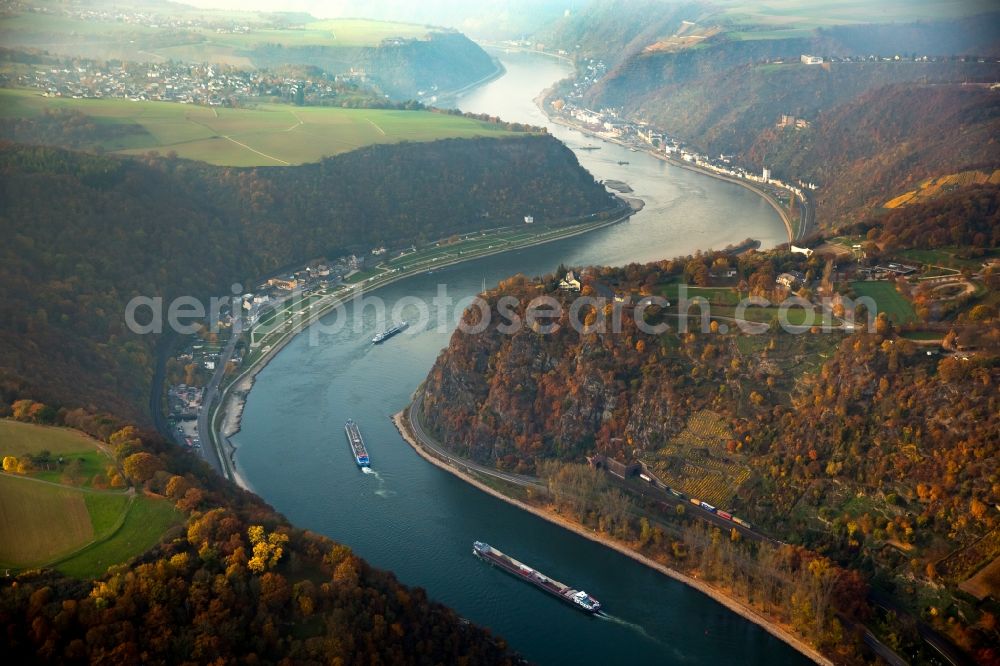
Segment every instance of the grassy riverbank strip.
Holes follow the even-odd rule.
[[[438,457],[423,447],[412,433],[409,426],[407,416],[409,409],[405,409],[391,417],[393,422],[402,437],[420,457],[490,495],[590,540],[612,549],[634,560],[702,593],[748,621],[752,622],[818,664],[825,666],[834,666],[832,662],[793,634],[788,628],[776,623],[762,615],[752,608],[729,596],[722,590],[705,582],[670,568],[632,549],[625,543],[602,533],[595,532],[547,508],[533,505],[507,495]]]
[[[437,248],[432,256],[423,255],[400,268],[384,271],[311,302],[261,339],[254,350],[247,354],[244,366],[235,375],[224,382],[220,398],[209,415],[209,436],[202,440],[216,449],[222,462],[224,475],[244,489],[251,490],[248,481],[240,474],[235,458],[236,448],[228,438],[239,431],[243,406],[256,376],[294,337],[320,318],[354,298],[416,275],[484,257],[541,245],[587,233],[625,221],[644,204],[638,199],[622,199],[628,208],[622,207],[617,214],[608,219],[561,225],[534,233],[519,234],[515,237],[508,236],[502,243],[488,244],[457,255],[439,254],[448,248]]]

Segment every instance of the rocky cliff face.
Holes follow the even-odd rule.
[[[996,163],[996,149],[989,136],[997,134],[993,117],[982,108],[996,105],[995,96],[985,88],[974,90],[968,82],[992,83],[1000,74],[995,56],[1000,38],[995,19],[983,18],[928,23],[849,26],[812,31],[799,38],[736,39],[724,32],[708,38],[697,48],[675,50],[637,49],[632,41],[622,41],[632,51],[585,93],[582,103],[592,108],[618,108],[629,118],[647,120],[707,155],[735,155],[739,163],[758,168],[766,166],[781,178],[816,182],[822,189],[816,219],[827,227],[857,219],[877,207],[879,196],[906,188],[914,180]],[[816,54],[839,60],[818,65],[800,65],[800,54]],[[808,122],[808,128],[777,127],[783,115]],[[931,60],[915,62],[912,56],[929,55]]]
[[[518,277],[503,282],[499,291],[490,294],[492,323],[484,333],[472,334],[456,331],[448,348],[442,352],[425,385],[422,408],[426,423],[450,448],[463,455],[501,467],[529,471],[540,458],[553,457],[565,460],[582,460],[584,455],[596,452],[626,458],[635,447],[652,448],[666,436],[683,428],[684,416],[691,407],[674,396],[674,380],[664,365],[655,363],[660,350],[645,351],[647,342],[627,317],[621,334],[580,334],[569,325],[568,309],[574,297],[556,291],[550,279],[534,282]],[[504,323],[496,306],[500,295],[518,297],[517,311],[523,320],[530,299],[540,294],[558,297],[565,305],[559,331],[541,335],[527,325],[511,335],[498,329],[497,323]]]
[[[819,222],[829,227],[850,223],[878,211],[887,201],[928,178],[983,167],[990,170],[1000,163],[996,137],[1000,134],[1000,96],[986,87],[957,84],[899,84],[871,90],[850,101],[819,113],[810,128],[803,130],[771,128],[760,133],[744,153],[746,161],[759,167],[768,166],[778,178],[819,183],[816,199]]]
[[[525,330],[514,335],[481,340],[458,331],[432,371],[423,394],[423,410],[427,422],[450,448],[465,456],[502,467],[530,470],[538,459],[551,456],[566,460],[582,460],[584,456],[597,452],[617,457],[626,456],[636,447],[649,448],[683,427],[686,405],[674,403],[668,378],[656,376],[643,377],[622,367],[618,371],[604,366],[624,350],[608,350],[600,340],[581,341],[578,348],[563,355],[560,342]],[[473,367],[462,367],[460,359],[470,357],[477,359]]]

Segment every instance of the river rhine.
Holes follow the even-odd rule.
[[[374,309],[347,314],[341,331],[306,331],[291,342],[258,376],[245,408],[241,432],[234,438],[240,470],[254,490],[297,525],[319,532],[347,545],[373,565],[394,571],[402,582],[427,589],[431,597],[456,609],[461,615],[502,635],[516,651],[541,664],[763,664],[808,663],[806,659],[771,635],[700,594],[612,550],[568,532],[483,493],[421,459],[398,435],[388,417],[404,407],[449,339],[458,311],[447,311],[446,326],[437,326],[439,308],[431,303],[429,320],[377,347],[369,343],[378,326]],[[463,110],[490,113],[508,120],[543,125],[572,148],[601,144],[601,151],[576,151],[583,165],[599,179],[613,178],[629,183],[647,207],[628,222],[543,246],[490,257],[396,283],[376,292],[390,310],[399,302],[403,318],[415,319],[418,314],[409,297],[430,301],[443,284],[454,299],[466,298],[518,271],[530,275],[552,272],[557,265],[620,264],[655,260],[756,237],[767,247],[786,241],[784,226],[767,203],[744,188],[667,165],[645,154],[589,139],[575,131],[549,124],[531,101],[540,91],[569,72],[567,64],[538,55],[502,55],[507,74],[458,100]],[[614,619],[589,617],[477,560],[470,554],[473,540],[485,540],[545,573],[595,595]],[[368,445],[375,475],[360,474],[349,453],[342,427],[347,417],[358,421]]]

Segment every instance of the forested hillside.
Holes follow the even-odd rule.
[[[866,12],[862,7],[842,8],[844,14],[837,20],[826,20],[839,8],[828,4],[793,10],[789,5],[777,6],[753,2],[741,3],[673,2],[669,0],[593,0],[584,7],[566,14],[538,32],[535,37],[549,48],[560,48],[587,57],[604,59],[611,65],[618,65],[641,53],[659,53],[661,57],[650,62],[663,62],[665,53],[685,50],[665,48],[678,32],[702,35],[704,45],[694,50],[706,50],[722,67],[744,62],[748,54],[763,55],[783,50],[789,53],[820,53],[839,56],[877,53],[908,54],[913,53],[975,55],[995,53],[1000,44],[1000,34],[992,17],[974,14],[990,10],[986,3],[957,8],[953,18],[946,18],[947,10],[935,20],[914,21],[906,18],[907,6],[901,3],[887,10]],[[741,6],[760,10],[753,17],[740,13]]]
[[[553,21],[536,35],[537,39],[549,48],[563,49],[580,57],[605,59],[609,65],[616,65],[651,44],[676,32],[684,19],[693,21],[711,12],[706,6],[697,2],[669,3],[662,0],[633,0],[627,3],[610,0],[596,0]]]
[[[745,153],[761,133],[776,126],[783,114],[814,122],[819,115],[885,86],[910,82],[935,83],[991,80],[1000,74],[1000,66],[988,63],[906,63],[866,62],[833,64],[828,67],[803,65],[797,62],[766,64],[756,61],[762,56],[749,46],[743,60],[722,68],[711,55],[712,49],[685,53],[662,59],[653,56],[629,62],[627,71],[599,83],[587,98],[593,108],[624,104],[627,114],[646,119],[712,155]],[[782,43],[784,48],[769,57],[798,60],[797,51],[809,47]]]
[[[8,386],[20,386],[19,393],[63,405],[96,406],[145,423],[155,336],[136,336],[125,330],[124,307],[133,296],[225,296],[235,281],[246,285],[272,271],[320,257],[439,238],[452,233],[516,223],[529,211],[539,221],[562,220],[613,208],[614,202],[560,142],[543,135],[506,139],[457,140],[370,147],[301,167],[241,169],[216,167],[167,157],[115,158],[10,144],[0,146],[0,231],[5,239],[0,254],[0,370]]]
[[[588,11],[615,17],[601,23],[578,17],[565,20],[561,29],[574,35],[584,55],[606,59],[607,73],[581,91],[564,85],[551,99],[564,95],[571,102],[594,109],[615,109],[628,120],[648,122],[702,154],[734,156],[736,163],[768,169],[787,181],[814,182],[819,186],[817,220],[824,227],[859,219],[876,208],[882,195],[894,196],[922,178],[997,164],[997,93],[988,87],[1000,78],[1000,31],[995,14],[951,20],[779,30],[770,25],[736,24],[731,16],[713,13],[701,5],[669,6],[647,22],[617,3],[597,3]],[[823,64],[801,64],[803,53],[822,57]]]
[[[759,167],[768,166],[781,178],[820,183],[816,198],[821,222],[830,226],[851,222],[879,209],[891,196],[906,191],[928,177],[956,173],[973,168],[991,170],[1000,164],[1000,93],[983,86],[931,84],[901,84],[872,90],[818,115],[812,127],[805,130],[787,129],[766,129],[744,153],[748,162]]]
[[[640,460],[671,486],[747,519],[770,536],[831,558],[837,565],[862,572],[869,581],[988,664],[998,659],[994,605],[973,603],[957,589],[974,571],[998,556],[1000,428],[996,386],[1000,379],[1000,271],[977,260],[999,246],[1000,186],[977,186],[861,224],[854,231],[867,233],[871,263],[890,260],[901,252],[950,250],[964,257],[969,273],[982,269],[982,286],[950,307],[922,315],[946,345],[921,346],[880,313],[871,332],[803,330],[787,333],[776,325],[776,310],[749,310],[748,318],[770,329],[753,336],[735,332],[730,296],[751,295],[779,302],[790,293],[774,280],[784,271],[799,270],[810,283],[797,296],[813,298],[812,276],[831,275],[823,260],[779,251],[733,258],[717,252],[641,266],[584,269],[582,297],[613,291],[635,303],[641,296],[676,294],[679,282],[703,285],[695,294],[711,299],[714,322],[705,330],[693,319],[687,332],[679,332],[675,305],[636,313],[625,304],[621,332],[582,332],[571,324],[571,306],[581,295],[557,288],[559,274],[533,280],[516,275],[487,295],[494,319],[483,335],[456,332],[429,375],[420,398],[422,418],[438,439],[456,453],[499,468],[547,477],[558,507],[568,507],[580,521],[625,539],[680,567],[693,566],[667,539],[659,549],[650,544],[649,525],[677,520],[673,510],[599,487],[578,469],[597,454],[628,464]],[[501,297],[514,297],[512,311],[524,322],[530,300],[544,293],[563,304],[559,330],[544,335],[528,324],[502,333]],[[806,608],[801,632],[836,651],[837,638],[814,605]],[[583,324],[600,324],[600,306],[584,305],[577,315]],[[818,287],[853,297],[857,281]],[[660,335],[641,331],[637,319],[647,324],[668,323],[672,329]],[[732,268],[739,274],[726,288],[709,276]],[[758,564],[731,576],[759,576]],[[636,523],[636,506],[645,509],[643,525]],[[974,352],[949,353],[956,343]],[[479,311],[471,309],[466,320],[476,324]]]
[[[69,578],[51,570],[25,572],[0,580],[0,651],[8,663],[97,663],[120,664],[231,663],[327,663],[358,664],[521,663],[509,653],[504,641],[465,621],[450,610],[429,600],[424,590],[402,586],[392,574],[372,568],[349,549],[322,536],[292,526],[255,495],[223,481],[198,460],[152,433],[143,433],[107,415],[90,414],[81,409],[60,411],[26,400],[15,405],[15,413],[29,420],[73,426],[102,439],[115,456],[113,471],[121,469],[129,485],[174,504],[184,516],[184,524],[163,534],[162,543],[131,562],[124,562],[92,581]]]
[[[345,73],[354,70],[367,71],[376,84],[395,99],[403,100],[417,97],[419,92],[455,90],[472,84],[495,72],[498,66],[483,49],[460,33],[444,31],[432,31],[424,38],[393,41],[370,47],[347,48],[336,46],[290,46],[261,44],[253,49],[249,55],[258,67],[273,67],[290,63],[314,66],[332,73]]]

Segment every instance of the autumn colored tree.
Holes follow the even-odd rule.
[[[156,472],[163,469],[163,463],[158,457],[150,453],[144,452],[140,452],[128,456],[123,462],[123,468],[126,475],[133,483],[141,484],[151,479]]]
[[[256,573],[263,573],[266,569],[275,567],[284,553],[284,548],[289,538],[287,534],[279,532],[273,532],[266,534],[264,528],[258,524],[248,527],[247,533],[253,550],[253,555],[248,562],[247,566],[250,571]]]

